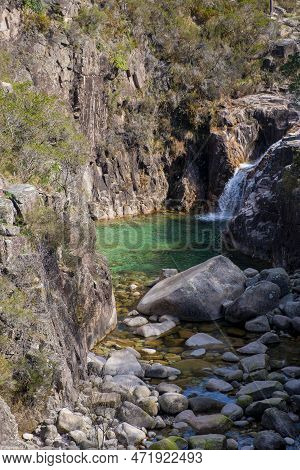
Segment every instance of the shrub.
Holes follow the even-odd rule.
[[[54,184],[56,189],[66,189],[67,183],[75,174],[78,166],[84,164],[87,158],[88,145],[82,135],[78,132],[72,119],[66,112],[63,106],[56,98],[34,90],[30,85],[17,83],[14,87],[14,91],[8,94],[0,90],[0,105],[1,109],[0,122],[0,150],[1,154],[0,171],[3,175],[21,182],[30,182],[37,185],[49,187]]]
[[[23,7],[26,9],[28,9],[36,13],[40,13],[44,11],[45,6],[43,1],[41,0],[23,0]]]
[[[90,7],[92,8],[83,7],[80,9],[76,20],[82,30],[87,34],[93,36],[98,32],[100,25],[103,20],[103,15],[97,6]]]
[[[36,205],[26,216],[26,224],[21,232],[28,236],[33,244],[38,245],[41,243],[45,243],[49,246],[55,249],[63,242],[63,235],[62,224],[54,210],[51,208],[40,205]]]
[[[13,317],[24,318],[30,317],[33,314],[27,304],[27,296],[22,290],[18,288],[7,279],[2,276],[0,279],[0,313]]]

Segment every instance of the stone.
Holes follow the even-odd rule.
[[[10,198],[13,199],[14,203],[17,205],[18,209],[22,215],[22,216],[26,221],[26,215],[33,210],[38,203],[42,199],[37,189],[33,186],[29,184],[14,184],[6,187],[6,191],[10,194]]]
[[[119,442],[125,446],[135,446],[142,442],[146,437],[146,433],[141,430],[127,423],[120,423],[115,430],[115,432],[116,436]]]
[[[268,368],[269,356],[266,354],[256,354],[258,355],[253,355],[249,357],[243,358],[240,362],[241,365],[244,371],[245,372],[250,373],[257,370],[262,369],[266,369]]]
[[[158,394],[171,393],[181,393],[182,389],[182,388],[175,384],[165,383],[167,382],[161,382],[161,383],[157,385],[156,390],[160,393]]]
[[[253,398],[249,395],[242,395],[238,397],[237,396],[236,404],[240,406],[244,409],[248,407],[253,401]]]
[[[293,446],[295,444],[295,440],[291,438],[287,437],[285,438],[284,439],[284,440],[288,447],[289,446]]]
[[[128,393],[133,393],[134,389],[138,386],[145,386],[145,384],[140,378],[133,375],[117,375],[113,377],[109,376],[104,377],[104,382],[102,386],[102,392],[112,393],[113,392],[120,393],[123,397],[128,395]]]
[[[285,383],[287,380],[285,376],[282,373],[274,371],[274,372],[269,373],[267,377],[268,380],[273,380],[277,381],[281,383]],[[280,392],[283,393],[285,392]]]
[[[284,387],[287,393],[289,393],[289,395],[300,395],[300,379],[292,379],[294,380],[289,380],[289,381],[285,383]]]
[[[260,272],[255,269],[251,268],[248,268],[243,271],[245,276],[248,278],[252,278],[258,275],[259,273]]]
[[[152,444],[149,448],[149,450],[183,450],[187,449],[188,445],[188,442],[184,439],[178,436],[170,436],[170,437],[162,439],[159,441]]]
[[[232,427],[233,423],[230,419],[225,416],[221,414],[212,414],[208,415],[196,416],[194,414],[191,410],[186,410],[174,418],[178,421],[183,421],[187,423],[191,427],[200,435],[211,434],[222,434],[228,431]]]
[[[265,314],[271,311],[278,306],[280,298],[280,288],[275,284],[268,281],[262,281],[252,287],[248,287],[242,295],[238,298],[229,306],[225,309],[225,319],[231,323],[244,323],[252,319]]]
[[[188,399],[183,395],[176,393],[164,393],[164,394],[160,396],[158,400],[159,402],[160,407],[163,412],[167,414],[175,415],[187,409],[188,407]]]
[[[89,352],[87,357],[88,369],[90,374],[101,376],[106,360],[104,357],[98,356],[95,354],[91,352]]]
[[[138,377],[144,377],[144,372],[141,365],[137,360],[136,356],[130,351],[126,349],[123,349],[118,351],[113,351],[106,362],[104,368],[104,374],[113,376],[120,375],[134,375]]]
[[[66,408],[62,408],[64,409],[61,409],[58,415],[57,422],[57,428],[60,433],[68,433],[72,431],[79,430],[83,427],[84,423],[83,417],[74,413],[68,409]]]
[[[120,407],[121,401],[121,395],[117,393],[111,392],[113,393],[100,393],[97,397],[97,406],[104,406],[110,408],[118,408],[119,405]]]
[[[192,351],[187,351],[189,356],[189,357],[196,358],[203,357],[206,353],[206,349],[202,348],[198,349],[196,349]]]
[[[297,317],[292,319],[292,328],[298,333],[300,333],[300,317]]]
[[[238,397],[244,395],[248,395],[252,397],[254,401],[263,400],[267,398],[271,398],[273,393],[278,390],[282,390],[282,386],[279,382],[273,381],[255,381],[241,387],[237,394]]]
[[[34,435],[30,433],[24,433],[22,437],[25,441],[32,441],[34,439]]]
[[[264,333],[270,331],[270,326],[268,318],[266,315],[265,315],[254,318],[253,320],[247,321],[245,325],[245,329],[250,332],[259,333]]]
[[[291,321],[288,317],[281,315],[275,315],[272,319],[272,326],[277,329],[281,331],[289,331],[291,327]]]
[[[191,436],[188,441],[189,449],[197,450],[195,449],[204,450],[225,450],[227,447],[226,437],[224,435],[220,434],[209,434],[208,435],[196,436]]]
[[[118,412],[118,419],[122,422],[128,423],[135,427],[139,428],[154,429],[155,425],[155,420],[143,410],[138,406],[132,403],[125,401],[119,409]]]
[[[133,392],[133,396],[138,400],[142,399],[147,398],[149,397],[151,393],[148,387],[146,386],[140,385],[135,388]]]
[[[286,448],[286,444],[283,438],[278,433],[271,431],[261,431],[255,436],[253,444],[254,445],[254,449],[259,450],[285,450]]]
[[[226,362],[234,363],[239,362],[239,357],[235,354],[231,352],[226,352],[222,355],[222,359]]]
[[[287,377],[291,378],[296,379],[300,378],[300,367],[298,366],[289,366],[283,368],[282,371]]]
[[[139,316],[139,312],[137,310],[133,310],[131,311],[127,314],[127,318],[130,317],[134,317]]]
[[[216,412],[220,412],[223,407],[224,407],[224,403],[218,400],[209,397],[199,396],[195,396],[197,397],[189,398],[189,406],[194,413],[196,414],[201,413]]]
[[[55,425],[49,424],[51,425],[47,425],[43,431],[43,438],[44,440],[48,439],[53,442],[53,441],[59,437],[59,435],[57,429]]]
[[[7,224],[12,226],[14,223],[15,215],[15,211],[13,203],[11,200],[6,198],[0,197],[0,222],[4,224]]]
[[[221,413],[231,419],[232,421],[236,421],[241,419],[244,413],[242,408],[236,404],[234,403],[228,403],[222,408]]]
[[[251,403],[246,409],[244,413],[248,416],[252,417],[256,419],[261,417],[267,408],[274,408],[283,409],[287,406],[285,406],[285,401],[281,398],[275,398],[273,397],[271,398]]]
[[[208,391],[212,391],[225,392],[223,393],[229,392],[233,390],[233,388],[231,384],[225,381],[220,379],[216,379],[212,378],[213,379],[209,379],[205,386]]]
[[[148,348],[144,348],[140,351],[143,353],[147,355],[151,355],[150,356],[158,354],[156,353],[158,352],[154,349]]]
[[[148,320],[144,317],[140,316],[136,316],[134,317],[130,317],[125,319],[124,322],[127,326],[132,327],[140,327],[144,325],[148,324]]]
[[[231,439],[227,439],[227,449],[230,450],[238,450],[239,444],[238,446],[238,442],[234,439],[230,438]]]
[[[272,268],[261,271],[260,276],[261,280],[268,281],[277,285],[280,289],[281,293],[280,292],[280,297],[282,297],[288,294],[290,290],[290,280],[288,275],[284,268]]]
[[[228,259],[222,256],[217,256],[197,266],[162,281],[154,286],[139,303],[137,308],[141,314],[150,315],[156,314],[160,316],[166,314],[174,315],[182,320],[189,321],[204,321],[220,319],[223,316],[222,305],[225,301],[233,300],[243,293],[244,289],[245,277],[241,270]]]
[[[186,346],[193,348],[202,348],[208,350],[216,350],[224,348],[224,343],[221,341],[205,333],[198,333],[192,336],[185,342]]]
[[[292,319],[299,317],[300,317],[300,301],[290,301],[286,303],[283,309],[286,316]]]
[[[242,354],[252,355],[265,354],[268,348],[262,343],[258,341],[257,341],[250,343],[237,350],[238,352]]]
[[[230,382],[237,381],[241,381],[243,378],[243,372],[239,369],[234,369],[223,367],[219,368],[215,368],[213,371],[216,375],[222,377],[225,381]]]
[[[146,325],[137,328],[136,333],[137,334],[146,338],[157,336],[160,336],[165,333],[175,328],[176,324],[173,320],[168,320],[161,323],[149,323]]]
[[[160,273],[160,280],[168,279],[169,278],[179,273],[177,269],[172,269],[168,268],[170,269],[162,269]]]
[[[141,408],[148,414],[153,417],[158,415],[159,409],[158,405],[157,398],[153,396],[151,396],[146,398],[140,399],[137,403],[137,405]]]
[[[268,408],[264,413],[262,417],[262,421],[261,422],[263,427],[269,430],[273,430],[280,434],[283,437],[289,437],[293,438],[297,437],[298,433],[295,423],[291,419],[286,412],[279,410],[275,408]]]
[[[273,332],[267,332],[258,339],[257,342],[264,344],[262,345],[267,345],[276,344],[280,343],[280,339],[278,335]]]
[[[87,437],[85,433],[82,431],[78,430],[74,430],[69,433],[69,435],[74,442],[78,445],[82,444],[83,442],[87,441]]]
[[[152,378],[157,378],[164,379],[174,375],[177,376],[181,374],[181,371],[175,368],[167,366],[157,363],[150,365],[145,369],[145,377]]]
[[[161,416],[156,416],[155,419],[155,429],[164,429],[166,427],[166,423],[165,422],[162,418]]]

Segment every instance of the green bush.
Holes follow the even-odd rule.
[[[31,310],[27,305],[28,303],[26,295],[22,290],[18,288],[8,280],[2,276],[0,278],[0,313],[14,318],[29,318],[32,314]]]
[[[41,0],[23,0],[23,7],[26,9],[28,9],[36,13],[40,13],[44,11],[45,6],[43,1]]]
[[[69,181],[76,173],[77,167],[86,162],[88,146],[82,135],[78,132],[72,119],[66,112],[62,104],[55,98],[44,93],[35,91],[30,85],[17,83],[12,93],[6,93],[0,89],[0,105],[1,109],[0,122],[0,150],[1,154],[0,173],[12,180],[24,182],[30,182],[39,186],[49,187],[53,186],[57,189],[65,189]]]
[[[47,245],[55,249],[63,243],[63,229],[62,224],[54,210],[51,208],[40,205],[36,205],[26,216],[26,225],[22,228],[22,233],[30,238],[31,242],[35,245],[39,245],[41,243],[47,243]]]

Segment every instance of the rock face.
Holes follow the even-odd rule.
[[[151,315],[155,314],[160,316],[166,314],[174,315],[182,320],[189,321],[200,321],[215,320],[222,317],[222,304],[227,301],[233,300],[243,293],[244,287],[245,277],[241,270],[228,259],[222,256],[218,256],[190,269],[158,283],[150,290],[140,302],[137,307],[140,312],[146,315]]]
[[[0,429],[0,449],[15,449],[19,448],[20,449],[25,448],[24,442],[22,444],[18,434],[18,426],[14,416],[12,414],[7,404],[0,397],[0,420],[1,424]]]
[[[268,153],[248,175],[247,184],[241,208],[230,223],[226,238],[232,246],[249,255],[268,260],[272,260],[274,264],[286,266],[289,270],[299,268],[300,260],[299,228],[300,220],[299,203],[300,199],[299,176],[299,162],[300,137],[299,133],[283,139],[281,143],[272,149]]]

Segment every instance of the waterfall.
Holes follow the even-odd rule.
[[[248,162],[242,163],[236,168],[234,173],[225,186],[223,192],[218,201],[218,209],[214,212],[199,216],[197,216],[197,220],[208,221],[227,220],[231,219],[241,206],[247,182],[247,177],[248,173],[262,161],[269,153],[274,151],[281,144],[282,139],[274,144],[258,159],[252,163]]]

